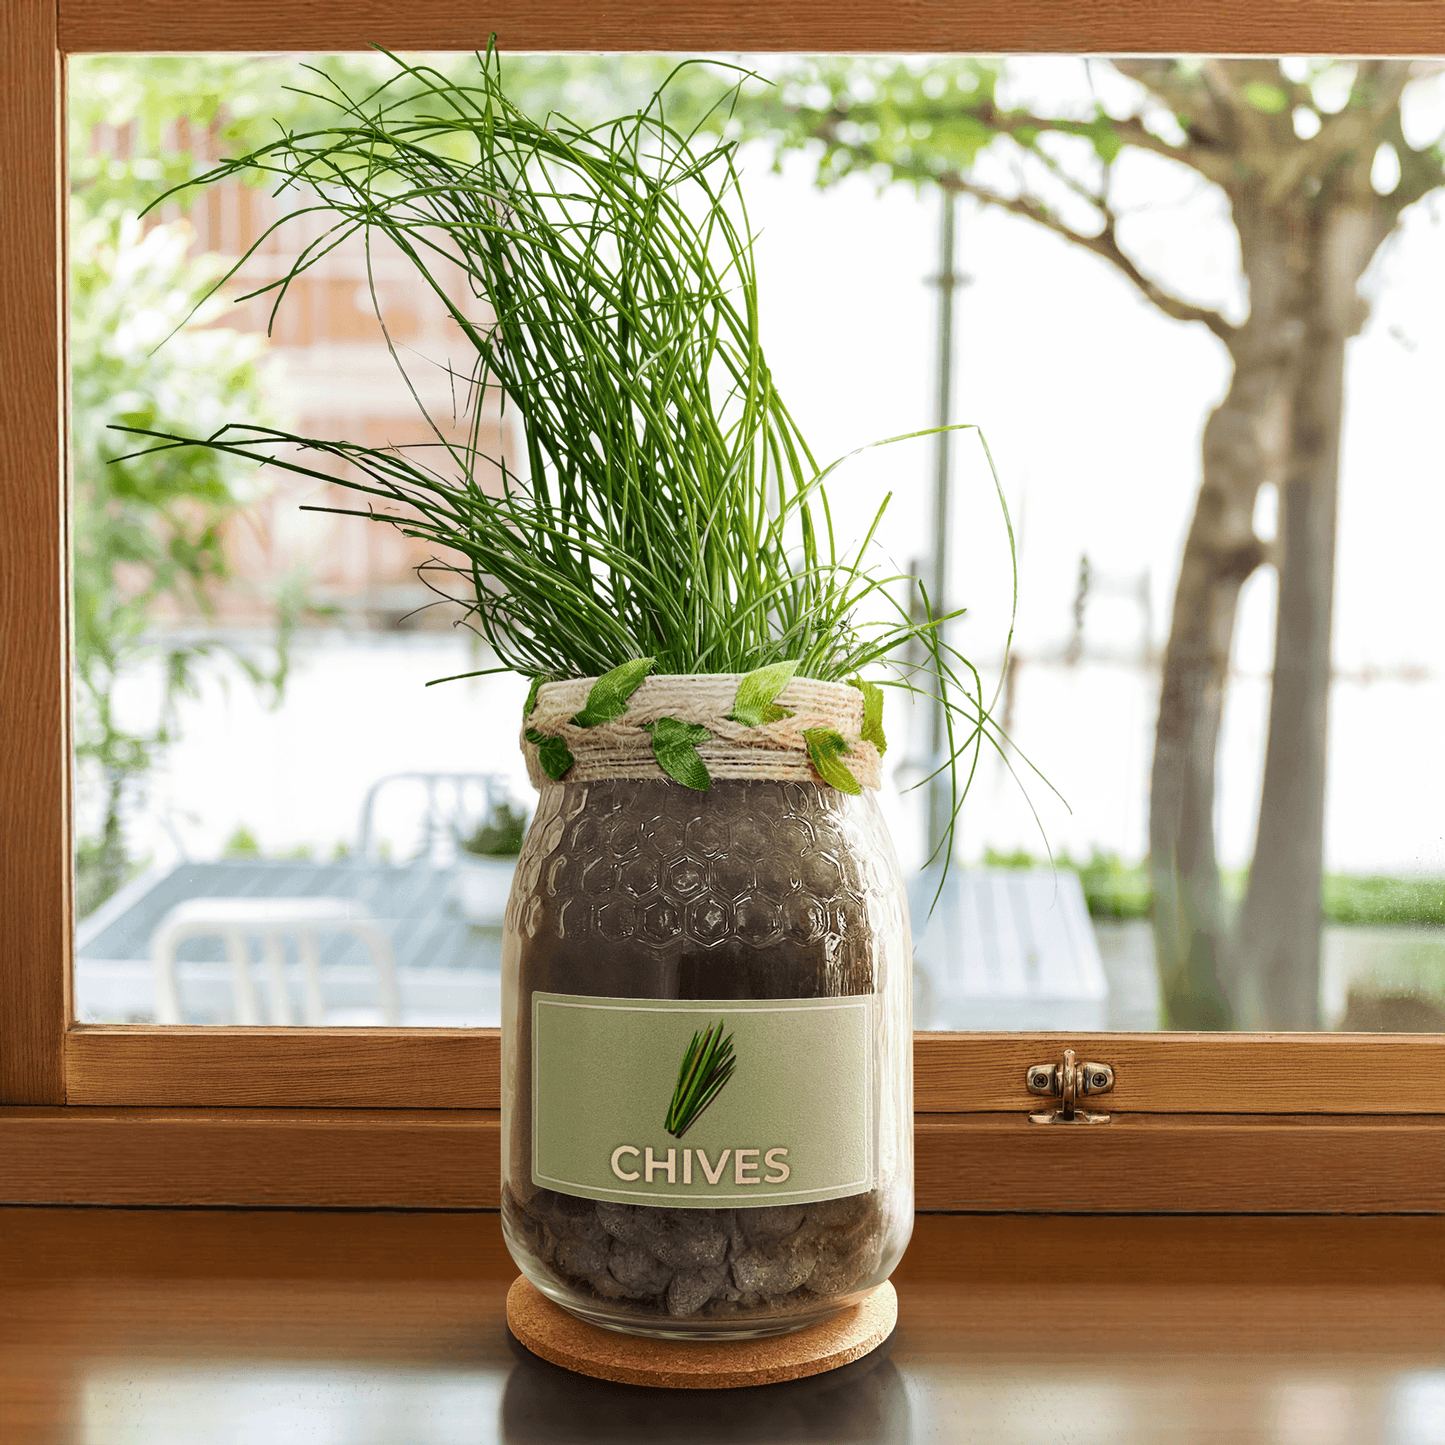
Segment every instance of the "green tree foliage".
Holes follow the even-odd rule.
[[[76,732],[84,817],[99,820],[77,843],[78,909],[83,916],[116,889],[135,868],[124,837],[124,814],[143,778],[176,735],[176,703],[196,691],[202,669],[226,658],[276,701],[286,680],[289,635],[310,605],[301,573],[287,577],[275,590],[276,648],[267,661],[217,640],[211,624],[218,588],[235,583],[224,539],[264,488],[254,466],[203,448],[118,460],[132,450],[113,426],[173,427],[184,421],[206,431],[235,420],[273,421],[260,363],[265,338],[217,327],[228,306],[222,298],[202,302],[226,267],[219,257],[188,257],[192,236],[185,222],[141,225],[140,213],[168,189],[203,170],[214,153],[258,142],[321,112],[323,104],[305,92],[343,79],[361,85],[382,67],[375,56],[331,56],[318,59],[214,55],[75,57],[70,69],[72,451],[74,474],[73,560]],[[141,664],[160,659],[162,683],[153,711],[143,724],[117,705],[117,685]]]
[[[86,215],[140,211],[159,196],[204,169],[208,154],[250,148],[277,135],[278,130],[301,125],[322,109],[305,91],[326,86],[333,77],[363,84],[375,62],[369,56],[287,57],[213,54],[145,56],[117,55],[78,56],[71,61],[69,83],[70,189]]]
[[[99,831],[79,841],[79,909],[83,916],[118,887],[132,867],[122,830],[126,795],[175,735],[175,703],[195,689],[198,663],[215,656],[219,646],[191,629],[156,632],[157,615],[202,624],[213,614],[216,589],[230,578],[223,529],[259,491],[255,468],[205,449],[136,457],[111,425],[173,425],[184,419],[207,430],[240,413],[260,420],[267,415],[259,363],[263,339],[205,325],[221,306],[207,306],[182,325],[219,274],[216,259],[186,260],[191,231],[184,222],[143,230],[135,215],[109,205],[110,215],[78,220],[71,233],[73,513],[73,622],[77,753],[84,779],[101,797]],[[144,660],[161,657],[163,678],[159,701],[145,724],[136,724],[137,708],[118,707],[117,685]],[[264,670],[244,654],[229,649],[257,682],[279,688],[283,669]]]
[[[424,89],[416,87],[419,104],[409,108],[390,61],[380,53],[330,55],[98,55],[73,57],[70,67],[70,175],[72,192],[89,216],[113,207],[134,212],[207,168],[208,158],[252,152],[284,133],[313,130],[336,121],[334,98],[344,93],[362,100],[387,81],[386,105],[396,120],[426,111]],[[507,58],[508,94],[524,109],[539,116],[556,107],[582,117],[602,118],[645,103],[677,64],[665,56],[625,56],[523,56]],[[689,66],[670,85],[669,117],[680,126],[696,125],[716,105],[733,77],[730,68]],[[426,56],[427,63],[443,76],[466,79],[478,65],[470,52]],[[198,192],[182,192],[174,203],[187,207]],[[245,178],[253,185],[266,183],[257,172]]]

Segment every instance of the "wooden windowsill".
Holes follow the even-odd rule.
[[[123,1437],[170,1445],[254,1430],[271,1438],[383,1438],[387,1421],[438,1442],[715,1441],[946,1439],[1004,1445],[1053,1437],[1124,1445],[1161,1440],[1411,1440],[1412,1392],[1439,1375],[1440,1346],[1431,1329],[1445,1280],[1439,1221],[1393,1219],[1130,1219],[922,1217],[899,1271],[900,1327],[883,1351],[823,1382],[694,1396],[614,1387],[568,1375],[509,1344],[502,1302],[514,1272],[495,1215],[17,1209],[0,1212],[0,1412],[8,1445]]]
[[[1333,1214],[1445,1214],[1445,1120],[1438,1116],[1116,1115],[1109,1125],[1066,1127],[1030,1124],[1022,1112],[915,1115],[917,1203],[921,1210],[1040,1213]],[[314,1110],[15,1107],[0,1110],[0,1204],[313,1208],[494,1209],[499,1195],[500,1120],[497,1110]]]

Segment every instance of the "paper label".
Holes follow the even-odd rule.
[[[533,993],[533,1183],[584,1198],[674,1207],[724,1207],[813,1202],[867,1192],[875,1179],[871,1071],[873,997],[865,996],[741,1001],[618,999]]]

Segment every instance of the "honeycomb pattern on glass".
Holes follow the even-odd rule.
[[[527,900],[515,922],[529,938],[550,925],[560,940],[595,936],[665,950],[681,943],[707,949],[734,938],[761,950],[782,940],[838,946],[850,931],[850,919],[876,908],[893,881],[872,861],[875,849],[858,846],[857,822],[843,806],[819,809],[817,791],[790,785],[757,789],[754,812],[730,823],[711,810],[704,794],[686,819],[646,808],[653,789],[614,784],[608,788],[608,813],[581,806],[589,789],[550,789],[539,805],[548,812],[532,830],[519,869],[519,897]]]

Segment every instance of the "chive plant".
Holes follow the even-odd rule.
[[[657,673],[745,673],[787,662],[799,676],[842,682],[882,667],[880,681],[941,702],[955,813],[984,741],[997,742],[974,667],[946,643],[922,582],[877,562],[873,545],[887,497],[856,545],[844,547],[835,530],[821,468],[778,394],[760,342],[757,277],[733,145],[674,129],[665,116],[666,85],[638,112],[596,127],[525,114],[505,93],[494,48],[466,82],[394,57],[396,74],[366,97],[329,91],[337,116],[325,129],[289,135],[209,170],[190,186],[263,175],[298,202],[238,262],[232,277],[277,228],[310,216],[314,234],[283,275],[241,298],[270,295],[273,317],[291,284],[354,234],[364,237],[369,269],[379,239],[404,255],[450,315],[469,361],[451,372],[466,426],[430,416],[432,440],[422,447],[374,447],[237,423],[203,438],[145,432],[163,446],[204,445],[360,493],[357,508],[321,508],[380,520],[437,547],[428,570],[494,650],[499,668],[541,680],[604,675],[632,659],[650,659]],[[488,393],[520,417],[525,468],[484,453],[481,428]],[[338,476],[307,456],[344,464]]]

